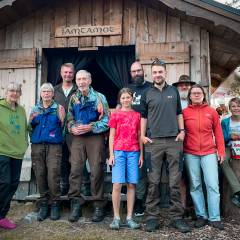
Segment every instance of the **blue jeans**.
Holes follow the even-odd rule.
[[[211,221],[220,221],[220,196],[219,191],[218,168],[218,163],[216,154],[211,154],[202,156],[189,154],[184,154],[186,168],[189,176],[190,184],[190,193],[194,204],[195,210],[197,217],[202,217]],[[207,192],[208,212],[208,216],[207,214],[202,186],[201,173],[201,169],[202,169]]]

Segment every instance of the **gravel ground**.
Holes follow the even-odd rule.
[[[144,219],[138,219],[142,224],[141,230],[130,230],[125,227],[124,224],[120,231],[113,231],[108,228],[109,224],[111,221],[111,214],[106,216],[103,222],[97,224],[91,222],[90,214],[91,206],[85,207],[83,212],[85,217],[81,217],[77,223],[71,223],[67,221],[68,209],[64,208],[61,220],[57,221],[52,221],[48,219],[42,222],[35,221],[36,214],[33,213],[34,209],[34,205],[31,203],[21,203],[13,202],[8,217],[16,222],[18,227],[12,231],[0,229],[0,240],[98,240],[123,239],[130,240],[139,239],[144,240],[159,239],[163,240],[168,239],[212,239],[210,240],[218,239],[240,239],[240,230],[239,219],[224,219],[225,229],[224,231],[220,231],[207,226],[201,229],[193,229],[191,233],[183,234],[176,231],[175,229],[167,227],[169,223],[167,211],[163,211],[162,217],[160,219],[161,229],[154,233],[146,233],[144,230]],[[192,227],[194,222],[190,219],[186,219]]]

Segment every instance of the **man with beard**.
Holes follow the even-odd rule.
[[[54,87],[54,90],[55,94],[54,98],[56,102],[64,107],[66,114],[68,110],[68,105],[71,97],[73,93],[77,90],[77,86],[73,83],[74,75],[75,74],[74,65],[71,63],[64,63],[61,67],[60,74],[62,79],[62,83]],[[71,137],[70,134],[66,133],[66,137],[62,148],[62,152],[61,171],[61,178],[60,183],[61,191],[61,195],[66,195],[68,191],[69,187],[69,176],[70,172],[69,153],[71,141]]]
[[[188,92],[190,88],[192,85],[196,84],[195,82],[191,81],[188,75],[181,75],[179,78],[178,82],[173,83],[172,85],[176,87],[178,90],[180,97],[181,101],[181,105],[182,109],[186,108],[188,106],[187,95],[188,97]],[[182,157],[180,157],[180,169],[182,172],[182,177],[180,185],[181,199],[182,205],[186,210],[186,187],[185,178],[186,180],[185,174],[186,176],[184,169],[184,161]]]
[[[183,142],[185,134],[180,97],[176,88],[167,84],[166,79],[167,72],[166,69],[166,65],[163,61],[156,59],[152,64],[151,68],[152,72],[153,85],[142,98],[142,104],[141,133],[141,138],[145,146],[145,152],[151,155],[150,160],[148,178],[149,187],[146,202],[146,215],[147,213],[146,231],[154,231],[159,228],[159,222],[158,218],[160,213],[159,201],[160,203],[159,186],[163,161],[165,157],[168,163],[169,173],[170,201],[170,209],[169,214],[171,218],[171,226],[177,229],[181,232],[185,233],[190,231],[190,229],[183,219],[184,210],[181,204],[180,195],[180,187],[181,173],[179,170],[179,161],[181,153],[183,149]]]
[[[131,66],[130,71],[132,82],[128,87],[133,91],[133,97],[132,108],[136,111],[140,113],[142,108],[141,105],[141,98],[152,85],[150,82],[144,80],[144,71],[140,62],[139,61],[135,61]],[[139,170],[139,181],[137,185],[136,186],[136,194],[135,207],[134,205],[135,211],[135,216],[140,216],[144,215],[144,202],[146,195],[145,197],[147,190],[147,175],[146,160],[146,156],[145,159],[143,166]]]

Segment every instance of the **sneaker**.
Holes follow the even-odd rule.
[[[157,228],[158,230],[160,226],[157,219],[149,219],[148,221],[147,219],[145,231],[149,232],[153,232],[157,230]]]
[[[209,221],[209,225],[220,230],[224,230],[224,226],[221,221]]]
[[[207,223],[207,219],[205,219],[202,217],[198,217],[194,224],[195,229],[196,228],[199,228],[204,227]]]
[[[240,207],[240,195],[235,194],[231,199],[232,203],[238,207],[239,209]]]
[[[0,228],[9,229],[14,229],[18,226],[17,225],[8,219],[6,218],[2,218],[4,219],[0,219]]]
[[[136,199],[134,209],[135,207],[135,216],[143,216],[144,214],[144,210],[145,210],[143,205],[143,201],[140,199]]]
[[[119,230],[120,228],[120,219],[114,218],[112,222],[109,226],[112,230]]]
[[[187,223],[182,219],[175,219],[170,223],[170,227],[171,226],[179,230],[180,232],[185,233],[190,232],[191,230]]]
[[[139,229],[140,228],[140,224],[136,222],[131,218],[130,219],[126,219],[126,223],[129,228],[132,229]]]

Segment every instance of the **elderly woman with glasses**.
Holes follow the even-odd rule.
[[[220,230],[225,229],[220,219],[220,199],[218,173],[218,160],[221,164],[224,160],[225,153],[224,140],[218,113],[212,108],[208,106],[205,93],[203,87],[197,84],[191,87],[188,93],[188,107],[183,110],[184,123],[186,134],[184,141],[184,156],[186,167],[190,181],[190,193],[193,200],[197,220],[194,227],[199,228],[207,224],[207,218],[209,225]],[[207,194],[208,214],[206,208],[202,185],[201,169],[202,169],[204,181],[206,186]]]
[[[32,110],[29,123],[31,130],[30,136],[31,146],[31,154],[33,166],[40,195],[39,202],[40,206],[37,219],[42,222],[48,215],[48,204],[51,204],[50,220],[56,220],[60,218],[60,164],[62,156],[62,148],[63,136],[62,136],[65,113],[64,108],[53,100],[54,94],[54,87],[49,83],[44,83],[40,89],[40,94],[41,100]]]
[[[6,218],[6,216],[10,208],[10,204],[11,200],[17,189],[19,182],[23,157],[27,148],[28,144],[27,137],[27,125],[26,114],[24,108],[18,104],[21,93],[21,85],[17,83],[10,83],[6,89],[6,94],[5,98],[0,100],[0,168],[0,228],[8,229],[12,229],[16,228],[16,224]]]

